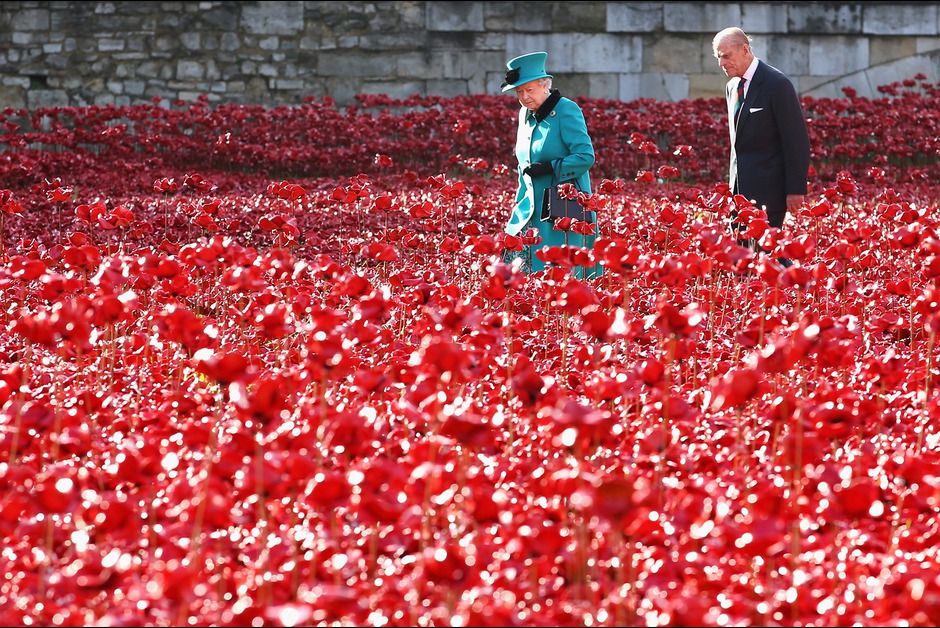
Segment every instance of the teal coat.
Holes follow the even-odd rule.
[[[544,263],[533,255],[535,248],[564,245],[593,247],[595,236],[587,236],[553,229],[553,223],[540,221],[540,213],[544,190],[552,184],[552,175],[530,177],[522,173],[531,163],[550,161],[560,182],[571,182],[580,191],[590,194],[592,190],[589,172],[595,161],[595,154],[582,111],[577,103],[560,95],[557,90],[552,90],[551,95],[537,111],[533,112],[524,107],[520,107],[515,152],[518,163],[517,171],[518,185],[514,206],[505,230],[512,235],[524,234],[532,226],[539,230],[542,241],[522,253],[528,259],[527,270],[533,272],[545,269]],[[575,268],[576,276],[596,276],[600,274],[600,265],[590,269]]]

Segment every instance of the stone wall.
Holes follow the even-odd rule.
[[[877,95],[877,86],[922,74],[932,83],[940,76],[940,15],[937,3],[901,2],[349,2],[275,1],[128,2],[6,1],[0,4],[0,106],[32,109],[45,106],[124,105],[155,100],[191,102],[204,95],[211,103],[279,105],[328,96],[341,105],[355,104],[355,94],[387,94],[392,96],[498,94],[508,58],[538,49],[549,52],[549,69],[566,95],[629,100],[644,97],[669,100],[720,96],[725,79],[711,53],[711,36],[726,25],[742,25],[754,38],[755,53],[791,75],[803,95],[842,96],[841,86],[853,87],[861,96]]]

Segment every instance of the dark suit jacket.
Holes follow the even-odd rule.
[[[786,195],[791,194],[806,194],[810,154],[808,134],[802,107],[794,86],[786,75],[763,61],[759,61],[736,124],[733,117],[734,100],[738,79],[731,79],[726,86],[731,144],[730,167],[730,185],[733,192],[740,194],[766,208],[769,225],[777,227],[782,226],[786,213]]]

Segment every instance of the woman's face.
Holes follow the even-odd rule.
[[[515,91],[521,105],[533,111],[543,104],[549,94],[549,90],[545,79],[538,79],[525,83],[516,88]]]

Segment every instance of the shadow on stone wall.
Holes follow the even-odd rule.
[[[921,74],[925,77],[920,83],[940,84],[940,49],[929,53],[914,55],[874,66],[830,80],[807,89],[803,87],[800,91],[801,95],[822,98],[841,98],[845,96],[843,88],[848,87],[855,90],[857,96],[864,98],[878,98],[886,96],[877,89],[882,86],[900,83]]]

